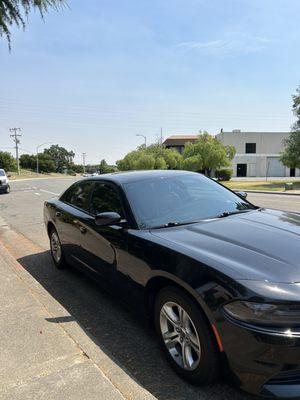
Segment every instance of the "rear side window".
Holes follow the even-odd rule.
[[[73,185],[68,191],[64,197],[64,201],[69,204],[76,207],[86,211],[88,211],[89,207],[89,201],[90,193],[92,186],[92,182],[80,182],[80,183]]]
[[[117,212],[124,219],[124,214],[121,199],[117,190],[117,189],[108,184],[104,183],[96,183],[91,199],[90,212],[95,215],[104,212]]]

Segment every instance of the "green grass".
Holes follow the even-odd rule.
[[[230,181],[222,182],[222,184],[223,184],[231,189],[252,190],[275,191],[284,191],[285,189],[284,183],[291,182],[293,183],[293,189],[296,190],[300,190],[300,181],[289,181],[288,179],[285,181],[255,181],[245,182],[237,181],[239,182],[234,181]]]

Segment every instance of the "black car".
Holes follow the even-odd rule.
[[[102,281],[112,285],[114,292],[146,311],[153,319],[163,349],[170,364],[181,377],[193,384],[213,383],[225,371],[238,386],[250,392],[272,397],[300,397],[300,214],[258,208],[220,184],[199,174],[183,171],[141,171],[111,174],[88,178],[75,183],[58,198],[47,201],[44,208],[45,223],[49,235],[53,260],[58,269],[71,264],[91,272]]]

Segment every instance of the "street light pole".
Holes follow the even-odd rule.
[[[39,157],[38,159],[39,153],[39,148],[46,144],[50,144],[53,142],[47,142],[43,143],[36,147],[36,173],[39,174]]]
[[[141,134],[136,134],[136,136],[139,136],[144,138],[145,144],[145,149],[147,146],[147,137],[145,135]]]

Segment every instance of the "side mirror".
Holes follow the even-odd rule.
[[[121,217],[118,213],[114,212],[102,212],[104,213],[100,213],[95,216],[95,222],[97,226],[108,226],[120,223],[121,221]]]
[[[247,197],[247,193],[243,191],[239,191],[235,192],[237,195],[243,199],[246,199]]]

